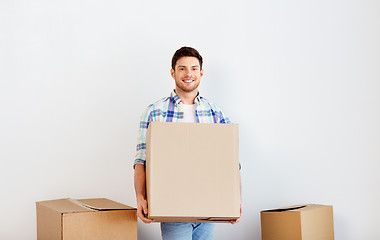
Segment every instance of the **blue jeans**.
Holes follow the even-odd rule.
[[[161,223],[161,232],[163,240],[213,240],[214,238],[215,227],[215,223]]]

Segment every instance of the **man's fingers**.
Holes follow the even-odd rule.
[[[241,218],[239,218],[235,220],[231,220],[230,222],[231,224],[235,224],[239,222]]]
[[[144,214],[147,215],[148,213],[147,206],[145,205],[142,206]]]
[[[137,214],[140,219],[141,220],[145,223],[149,223],[153,222],[153,220],[146,218],[143,214],[141,210],[140,212],[137,213],[139,214]]]
[[[145,223],[150,223],[154,221],[150,219],[149,219],[144,216],[144,213],[147,214],[147,208],[143,206],[139,206],[137,210],[137,216]]]
[[[143,216],[142,216],[141,220],[145,223],[151,223],[154,221],[152,220],[147,218]]]
[[[243,214],[242,204],[240,204],[240,217],[239,218],[235,220],[231,220],[230,222],[231,224],[235,224],[239,222],[240,222],[241,218]]]
[[[147,218],[143,216],[140,218],[143,222],[148,224],[153,222],[153,220]]]

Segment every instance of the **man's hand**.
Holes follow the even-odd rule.
[[[240,204],[240,217],[239,218],[235,220],[231,220],[230,223],[232,224],[236,224],[237,223],[241,220],[243,212],[242,208],[242,204]]]
[[[145,223],[150,223],[154,221],[155,220],[149,219],[146,217],[148,213],[148,209],[147,202],[144,198],[139,198],[141,199],[137,199],[137,216]]]
[[[150,223],[154,221],[151,219],[146,218],[146,217],[148,213],[148,207],[146,199],[146,189],[145,180],[146,182],[145,166],[141,164],[136,164],[135,167],[135,175],[134,180],[136,193],[137,207],[137,216],[145,223]]]

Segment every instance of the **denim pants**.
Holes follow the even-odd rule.
[[[163,240],[213,240],[214,238],[215,227],[215,223],[161,223],[161,232]]]

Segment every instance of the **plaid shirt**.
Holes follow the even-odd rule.
[[[140,122],[138,139],[137,143],[136,154],[134,164],[145,164],[146,154],[146,133],[150,122],[183,122],[184,116],[184,112],[182,108],[183,102],[173,89],[169,97],[162,98],[162,99],[148,106],[144,112],[141,118]],[[216,105],[210,102],[198,94],[195,99],[196,109],[195,113],[196,115],[197,123],[222,123],[226,124],[230,122],[228,118],[220,108]]]

